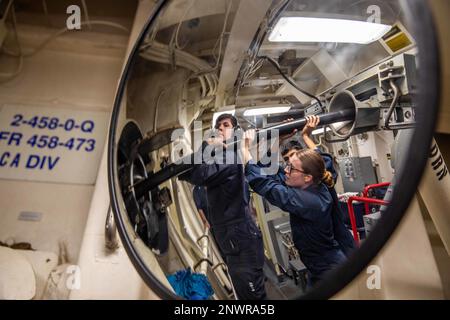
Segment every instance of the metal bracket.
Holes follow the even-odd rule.
[[[205,234],[203,235],[202,236],[198,238],[196,242],[197,242],[198,245],[199,243],[203,238],[207,238],[209,242],[210,238],[208,234]]]
[[[201,265],[201,263],[205,262],[209,262],[207,263],[211,266],[213,266],[213,264],[211,260],[207,258],[203,258],[201,259],[195,264],[193,268],[195,272],[195,270]]]
[[[215,271],[218,267],[223,266],[224,268],[224,270],[228,270],[227,267],[227,265],[223,262],[221,262],[212,267],[212,271],[215,272]]]
[[[105,244],[106,248],[113,251],[117,250],[119,246],[117,234],[117,229],[113,214],[112,213],[111,206],[109,206],[106,218],[105,229]]]

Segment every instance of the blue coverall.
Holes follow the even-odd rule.
[[[209,224],[208,202],[207,201],[206,194],[206,190],[204,187],[200,186],[195,186],[193,190],[193,196],[194,202],[197,208],[197,209],[202,210]]]
[[[206,219],[210,225],[211,226],[207,196],[207,192],[206,187],[202,186],[195,186],[193,190],[193,196],[194,202],[197,208],[198,209],[202,209]],[[225,261],[224,255],[220,247],[218,247],[221,256],[223,257],[224,261]],[[214,237],[214,230],[210,227],[210,232],[213,237]]]
[[[309,271],[309,284],[312,285],[323,278],[324,273],[345,260],[345,256],[334,236],[333,213],[333,198],[327,186],[322,183],[310,186],[305,189],[290,187],[284,183],[285,179],[284,170],[280,167],[277,175],[266,175],[262,173],[263,168],[250,161],[246,166],[245,171],[247,180],[254,191],[265,198],[272,204],[291,214],[290,219],[293,241],[299,252],[302,261]],[[332,167],[331,160],[324,158],[327,168]]]
[[[261,234],[252,217],[249,205],[250,199],[249,185],[246,181],[242,164],[236,164],[237,156],[236,152],[226,149],[223,153],[223,163],[226,158],[230,158],[230,151],[235,164],[203,163],[194,166],[192,170],[186,174],[179,176],[180,180],[185,180],[197,186],[206,186],[208,206],[208,219],[215,239],[225,260],[234,286],[239,299],[250,300],[257,300],[265,298],[263,266],[264,262],[264,249]],[[206,147],[204,143],[202,150]]]

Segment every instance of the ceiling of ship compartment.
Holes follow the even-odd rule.
[[[275,60],[286,75],[294,80],[298,86],[309,93],[317,95],[390,55],[379,41],[366,45],[335,43],[268,42],[268,35],[280,16],[292,16],[338,17],[357,20],[367,20],[371,12],[369,7],[375,5],[381,10],[380,23],[392,25],[402,19],[397,1],[338,0],[334,1],[317,0],[303,1],[273,1],[257,0],[245,1],[201,0],[189,1],[179,0],[170,5],[158,22],[158,34],[149,35],[149,42],[153,40],[179,49],[205,61],[212,66],[218,65],[216,71],[219,81],[216,96],[223,97],[224,102],[216,103],[210,111],[218,111],[224,105],[234,105],[242,109],[260,106],[287,104],[293,106],[286,116],[302,113],[303,109],[310,104],[311,99],[291,87],[274,67],[267,60],[258,62],[258,56],[267,56]],[[220,51],[220,39],[222,39],[222,47]],[[271,17],[273,22],[268,23]]]

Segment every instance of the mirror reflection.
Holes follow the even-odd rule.
[[[403,11],[398,1],[353,1],[182,0],[169,2],[153,24],[135,56],[122,103],[118,133],[116,170],[122,205],[121,212],[129,234],[148,267],[169,290],[186,299],[285,299],[294,298],[312,288],[332,270],[346,261],[368,237],[387,206],[416,122],[414,100],[417,51],[414,38],[405,26]]]

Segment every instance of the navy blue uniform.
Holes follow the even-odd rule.
[[[312,185],[305,189],[293,188],[284,184],[285,175],[280,166],[278,174],[270,176],[261,174],[262,168],[253,163],[249,163],[246,167],[246,176],[249,183],[253,190],[265,198],[271,203],[285,211],[290,213],[290,221],[294,243],[299,252],[301,258],[310,273],[310,280],[312,284],[321,279],[324,273],[345,260],[345,256],[334,236],[334,228],[332,215],[334,200],[327,186],[322,183],[318,185]]]
[[[193,196],[194,202],[197,208],[197,209],[202,210],[205,215],[205,216],[209,223],[208,210],[208,204],[206,194],[206,190],[204,187],[200,186],[195,186],[193,190]]]
[[[339,243],[340,248],[347,257],[351,255],[356,247],[354,240],[349,231],[345,225],[345,212],[341,208],[338,203],[338,197],[335,188],[328,188],[329,191],[333,199],[333,211],[332,215],[333,225],[333,231],[335,240]],[[315,151],[319,153],[324,161],[325,165],[325,169],[331,173],[334,181],[336,184],[338,174],[333,165],[333,158],[330,154],[321,152],[317,147]]]
[[[263,266],[264,262],[264,251],[261,233],[252,218],[249,204],[250,198],[249,187],[245,178],[243,165],[236,164],[221,164],[216,163],[208,164],[195,165],[191,171],[179,177],[181,180],[185,180],[197,186],[205,186],[206,190],[208,206],[208,218],[216,241],[223,255],[239,299],[245,299],[252,300],[265,298]],[[227,149],[223,154],[223,163],[225,163],[226,157],[230,158],[230,152],[236,163],[236,152]],[[205,143],[202,149],[206,147]]]

